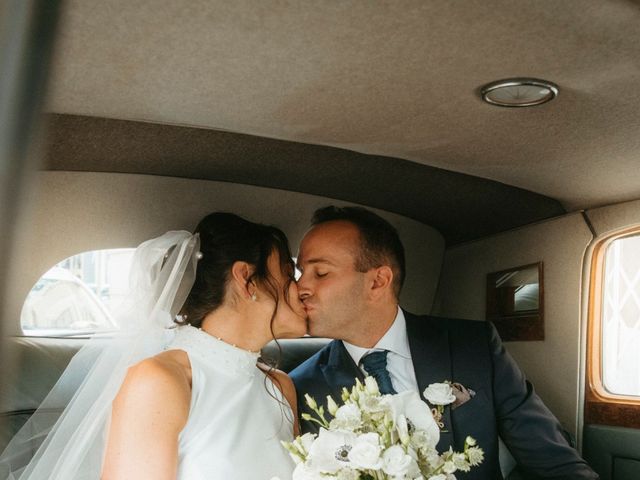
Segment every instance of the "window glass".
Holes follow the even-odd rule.
[[[112,314],[127,293],[130,266],[135,249],[113,249],[87,252],[70,257],[59,263],[46,272],[36,283],[26,298],[21,315],[21,325],[25,335],[73,335],[112,331],[116,328]]]
[[[297,267],[297,257],[292,257],[292,259],[294,266],[294,277],[296,281],[298,281],[302,275],[302,273]]]
[[[605,272],[603,292],[602,346],[603,356],[602,360],[603,382],[605,389],[611,393],[625,395],[640,396],[640,235],[616,239],[607,249],[605,260]]]

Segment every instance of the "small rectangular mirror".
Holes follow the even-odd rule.
[[[493,273],[487,274],[487,303],[486,307],[487,319],[493,322],[504,341],[511,341],[544,340],[543,293],[543,264],[539,262]]]

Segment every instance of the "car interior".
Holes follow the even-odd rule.
[[[49,269],[82,252],[133,247],[168,230],[193,230],[198,220],[211,211],[230,211],[256,222],[276,225],[288,235],[294,256],[315,209],[332,204],[365,206],[395,225],[407,251],[407,276],[400,304],[412,313],[495,322],[507,348],[588,463],[604,479],[640,479],[640,333],[640,81],[640,3],[636,0],[502,0],[367,2],[219,1],[24,0],[1,3],[0,162],[2,169],[0,220],[3,229],[0,292],[2,344],[1,450],[47,394],[73,355],[91,334],[27,331],[21,321],[28,296]],[[280,368],[288,371],[327,343],[328,339],[281,340]],[[503,445],[500,464],[505,478],[521,478],[516,462]],[[270,344],[263,356],[278,358],[278,345]],[[100,304],[100,292],[95,290],[86,294]]]

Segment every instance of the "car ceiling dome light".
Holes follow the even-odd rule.
[[[481,95],[483,100],[490,104],[505,107],[526,107],[539,105],[547,102],[555,98],[558,94],[558,86],[545,80],[530,78],[510,78],[493,82],[486,85],[481,88]]]

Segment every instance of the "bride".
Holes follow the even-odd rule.
[[[175,479],[186,480],[291,478],[293,463],[279,441],[290,441],[298,431],[295,390],[289,376],[259,362],[259,350],[273,338],[299,337],[306,333],[305,311],[298,297],[290,251],[284,233],[273,227],[256,224],[229,213],[211,213],[200,222],[193,236],[187,232],[171,232],[142,244],[134,256],[133,294],[126,310],[118,316],[122,332],[105,347],[100,338],[80,351],[50,395],[23,429],[16,435],[0,459],[0,479]],[[83,371],[84,381],[52,428],[45,422],[49,404],[55,404],[58,385]],[[18,460],[39,436],[35,431],[50,431],[27,467],[20,466]]]

